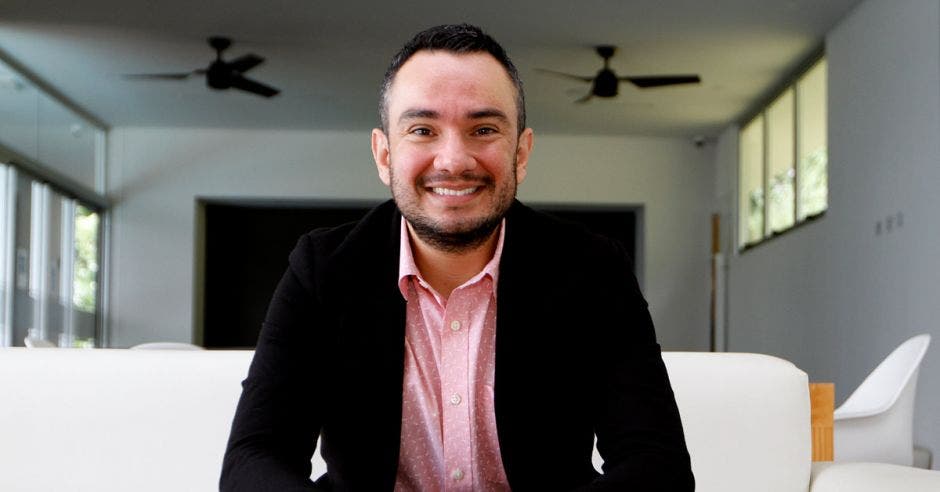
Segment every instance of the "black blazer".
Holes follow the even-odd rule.
[[[514,203],[508,214],[497,294],[495,409],[501,459],[513,491],[588,490],[685,491],[695,488],[679,416],[649,314],[624,250],[611,241]],[[223,466],[221,485],[222,490],[333,490],[392,491],[399,458],[406,304],[397,286],[401,214],[390,200],[376,208],[358,223],[307,233],[290,255],[289,266],[273,296],[235,416]],[[310,480],[310,459],[319,437],[328,472],[314,484]],[[591,465],[594,434],[605,463],[602,477]]]

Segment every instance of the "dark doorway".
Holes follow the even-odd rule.
[[[614,239],[623,245],[633,262],[634,274],[636,274],[637,242],[636,238],[637,230],[637,212],[636,208],[616,207],[604,207],[585,205],[549,205],[535,204],[533,208],[565,220],[582,224],[590,231]]]
[[[287,267],[288,256],[300,236],[314,228],[335,226],[360,219],[375,204],[270,203],[260,204],[206,203],[205,207],[204,233],[203,345],[208,348],[254,348],[270,300],[276,286]]]

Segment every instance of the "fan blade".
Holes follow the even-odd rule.
[[[262,96],[267,97],[271,97],[280,93],[280,90],[274,88],[255,81],[244,77],[233,77],[230,82],[232,87]]]
[[[574,101],[575,103],[579,104],[583,104],[585,103],[593,97],[593,92],[589,92],[589,93],[582,97]]]
[[[192,72],[170,73],[157,73],[135,74],[123,74],[123,77],[127,79],[141,79],[164,80],[184,80],[188,78],[197,71]]]
[[[701,82],[699,76],[695,75],[677,75],[667,76],[663,75],[661,76],[642,76],[622,77],[618,78],[623,81],[628,81],[640,88],[648,88],[675,85],[697,83]]]
[[[257,55],[251,54],[247,54],[226,63],[229,68],[237,72],[242,73],[246,72],[265,61],[265,59]]]
[[[537,68],[536,70],[540,72],[548,74],[562,77],[579,81],[584,82],[592,82],[594,78],[593,76],[581,76],[545,69]]]

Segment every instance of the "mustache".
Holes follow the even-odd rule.
[[[457,175],[446,172],[437,172],[419,177],[417,183],[423,187],[427,187],[433,184],[445,182],[451,184],[459,184],[464,182],[472,184],[480,184],[489,185],[493,184],[493,178],[485,174],[477,174],[470,171],[466,171]]]

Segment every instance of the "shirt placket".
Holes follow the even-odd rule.
[[[454,291],[446,305],[441,336],[442,346],[442,365],[443,426],[444,458],[446,466],[445,491],[473,491],[472,448],[469,375],[469,327],[468,292],[462,288]]]

